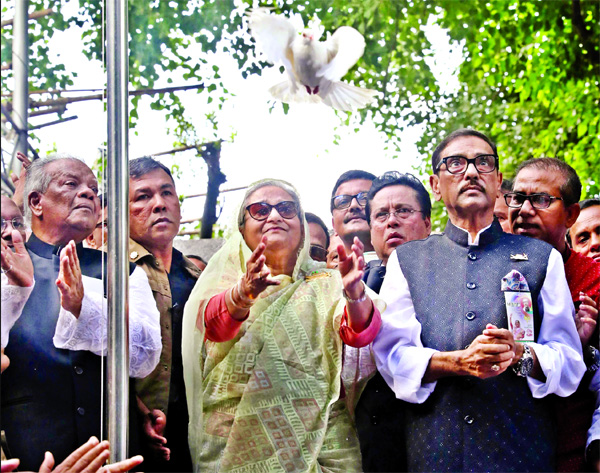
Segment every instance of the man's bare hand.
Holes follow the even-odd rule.
[[[51,452],[46,452],[44,460],[39,470],[39,473],[121,473],[126,472],[143,462],[143,457],[137,456],[109,465],[104,465],[109,457],[109,441],[99,442],[97,438],[91,437],[88,441],[72,453],[60,464],[54,469],[55,460]],[[2,463],[2,472],[12,472],[19,466],[19,459],[13,459]]]
[[[170,449],[166,447],[167,439],[164,437],[164,433],[166,425],[166,415],[161,410],[155,409],[146,414],[144,418],[143,428],[143,432],[147,439],[151,449],[156,457],[166,460],[170,460]]]
[[[13,229],[12,234],[12,239],[14,247],[14,252],[10,249],[5,241],[1,239],[1,267],[8,279],[9,284],[22,287],[29,287],[33,284],[34,278],[33,264],[24,244],[23,239],[19,231]]]
[[[22,167],[19,175],[17,177],[16,173],[11,174],[11,179],[15,187],[15,190],[13,194],[12,199],[23,213],[24,207],[24,189],[26,177],[26,172],[28,168],[31,164],[31,162],[23,153],[19,152],[17,154],[17,159],[22,163]]]
[[[576,313],[575,320],[578,333],[583,347],[588,345],[591,337],[593,334],[597,324],[598,316],[598,308],[595,301],[584,293],[581,291],[579,299],[581,303]]]
[[[512,364],[517,349],[511,332],[505,329],[497,329],[495,326],[488,324],[482,335],[476,337],[467,349],[461,351],[460,363],[464,371],[463,374],[469,375],[484,379],[496,376],[504,372]]]
[[[84,293],[83,281],[78,257],[74,241],[70,241],[62,250],[60,254],[60,270],[56,284],[61,295],[61,306],[78,318],[80,314]]]

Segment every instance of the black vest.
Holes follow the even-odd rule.
[[[405,422],[404,409],[405,402],[396,398],[395,394],[385,381],[378,370],[367,384],[361,394],[355,410],[355,420],[361,451],[363,472],[397,472],[406,471],[406,455],[405,450],[404,427]],[[386,267],[381,265],[381,261],[371,261],[366,265],[363,280],[368,287],[378,294],[385,276]]]
[[[533,398],[525,379],[508,370],[501,375],[484,380],[473,377],[449,377],[438,380],[435,390],[423,404],[407,404],[406,414],[407,458],[409,471],[552,471],[555,467],[555,429],[547,400]],[[397,248],[396,253],[403,273],[407,280],[417,317],[422,327],[421,339],[424,346],[443,351],[463,350],[490,323],[502,328],[508,328],[504,296],[501,290],[501,278],[512,270],[518,270],[526,279],[532,294],[536,341],[542,319],[536,300],[544,283],[551,246],[539,240],[503,233],[498,221],[494,221],[491,227],[481,234],[479,246],[468,246],[468,234],[449,223],[444,235],[432,235],[426,240],[409,242]],[[527,261],[520,261],[510,257],[517,253],[527,254]]]
[[[87,351],[74,351],[54,348],[53,340],[60,307],[60,295],[55,283],[59,272],[59,256],[61,248],[44,243],[32,234],[26,245],[34,266],[35,286],[25,306],[22,314],[11,330],[9,342],[5,352],[10,359],[10,366],[2,375],[2,428],[6,433],[9,454],[21,460],[20,469],[38,471],[46,451],[53,452],[56,466],[92,436],[100,437],[101,371],[101,357]],[[80,244],[77,251],[83,275],[99,279],[102,275],[102,252],[85,248]],[[133,389],[130,398],[130,406],[136,407]],[[129,409],[135,415],[136,409]],[[131,271],[136,267],[131,265]]]

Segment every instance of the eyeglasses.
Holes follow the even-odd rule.
[[[511,192],[504,195],[505,201],[508,207],[515,208],[521,208],[528,199],[533,208],[538,209],[547,209],[556,200],[564,200],[560,197],[555,197],[545,193],[536,193],[528,195],[520,192]]]
[[[355,195],[341,195],[335,196],[332,200],[333,206],[335,209],[342,210],[350,207],[353,199],[356,199],[358,203],[361,207],[365,207],[367,200],[367,196],[368,192],[360,192]]]
[[[421,212],[423,211],[407,208],[401,208],[391,212],[377,212],[373,219],[374,220],[380,223],[386,223],[392,214],[399,219],[405,220],[412,216],[415,212]]]
[[[281,217],[285,219],[293,219],[298,213],[298,207],[296,203],[292,201],[283,201],[273,205],[263,202],[259,202],[248,205],[246,209],[252,218],[258,221],[263,221],[267,219],[271,213],[272,209],[275,208]]]
[[[17,230],[21,230],[25,228],[24,222],[23,222],[22,218],[16,217],[13,218],[8,220],[1,218],[1,230],[2,232],[6,229],[9,222],[11,223],[13,229]]]
[[[327,253],[328,253],[326,249],[318,245],[314,244],[310,245],[310,256],[313,260],[321,262],[326,262],[327,258]]]
[[[464,174],[471,162],[479,173],[491,173],[497,168],[498,162],[498,158],[496,155],[488,154],[483,154],[471,159],[461,156],[451,156],[443,158],[437,167],[436,172],[440,170],[442,164],[446,164],[446,170],[451,174]]]

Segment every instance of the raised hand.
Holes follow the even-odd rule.
[[[80,314],[84,292],[83,281],[78,257],[74,241],[70,241],[62,250],[60,254],[60,269],[56,284],[59,290],[61,297],[61,306],[78,318]]]
[[[24,244],[23,239],[19,231],[13,229],[12,234],[12,239],[14,247],[14,252],[10,249],[5,241],[1,239],[1,266],[2,270],[7,276],[9,284],[22,287],[30,287],[33,283],[34,277],[33,264]]]
[[[22,169],[18,177],[15,172],[11,175],[11,179],[15,186],[15,190],[13,194],[12,199],[22,212],[23,211],[24,203],[24,195],[23,195],[26,177],[27,168],[31,165],[31,162],[23,153],[19,152],[17,154],[17,158],[22,164]]]
[[[341,273],[343,286],[347,296],[353,300],[360,299],[364,293],[364,285],[362,281],[365,265],[363,254],[364,250],[364,246],[358,237],[354,237],[353,244],[351,248],[351,252],[347,254],[344,245],[338,245],[339,262],[338,269]]]
[[[54,459],[51,453],[47,451],[39,472],[42,473],[119,473],[125,472],[138,465],[143,461],[143,457],[137,456],[109,465],[104,465],[109,457],[109,441],[104,441],[100,442],[95,437],[91,437],[88,441],[72,453],[59,465],[53,469],[54,465]]]
[[[581,303],[575,315],[575,320],[578,333],[583,347],[587,346],[594,331],[597,324],[598,316],[598,310],[597,303],[583,292],[581,292],[579,299]]]
[[[267,242],[267,237],[263,236],[260,242],[246,263],[246,273],[242,278],[239,286],[240,292],[240,297],[252,300],[256,299],[267,287],[281,284],[278,280],[270,278],[271,274],[270,270],[266,265],[266,257],[264,254]]]

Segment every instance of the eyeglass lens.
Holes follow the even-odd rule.
[[[327,258],[327,250],[320,246],[316,245],[311,245],[310,248],[310,255],[313,260],[321,262],[326,262]]]
[[[460,174],[467,171],[466,170],[469,164],[473,163],[478,171],[484,173],[492,172],[496,166],[496,157],[493,155],[481,155],[471,159],[461,156],[453,156],[447,157],[442,160],[446,165],[448,172],[455,174]]]
[[[419,211],[412,209],[406,208],[402,208],[391,212],[380,212],[375,215],[375,220],[382,222],[387,222],[391,215],[393,215],[397,218],[402,219],[408,219],[412,215]]]
[[[333,198],[333,202],[334,208],[339,209],[345,209],[350,207],[352,200],[356,198],[357,201],[360,206],[363,207],[367,204],[367,192],[361,192],[355,195],[338,195]]]
[[[259,221],[266,220],[270,214],[273,208],[275,208],[281,217],[287,219],[293,218],[299,213],[295,202],[289,201],[284,201],[274,205],[263,202],[260,202],[249,205],[247,209],[251,217]]]
[[[528,195],[520,193],[507,193],[505,196],[505,201],[508,206],[514,208],[521,208],[527,199],[535,209],[545,209],[549,207],[553,200],[558,200],[559,198],[552,197],[547,194],[534,194]]]
[[[1,228],[3,232],[6,228],[9,221],[10,222],[13,228],[19,230],[23,228],[24,224],[23,220],[17,217],[15,217],[15,218],[7,220],[6,221],[3,217],[1,220]]]

